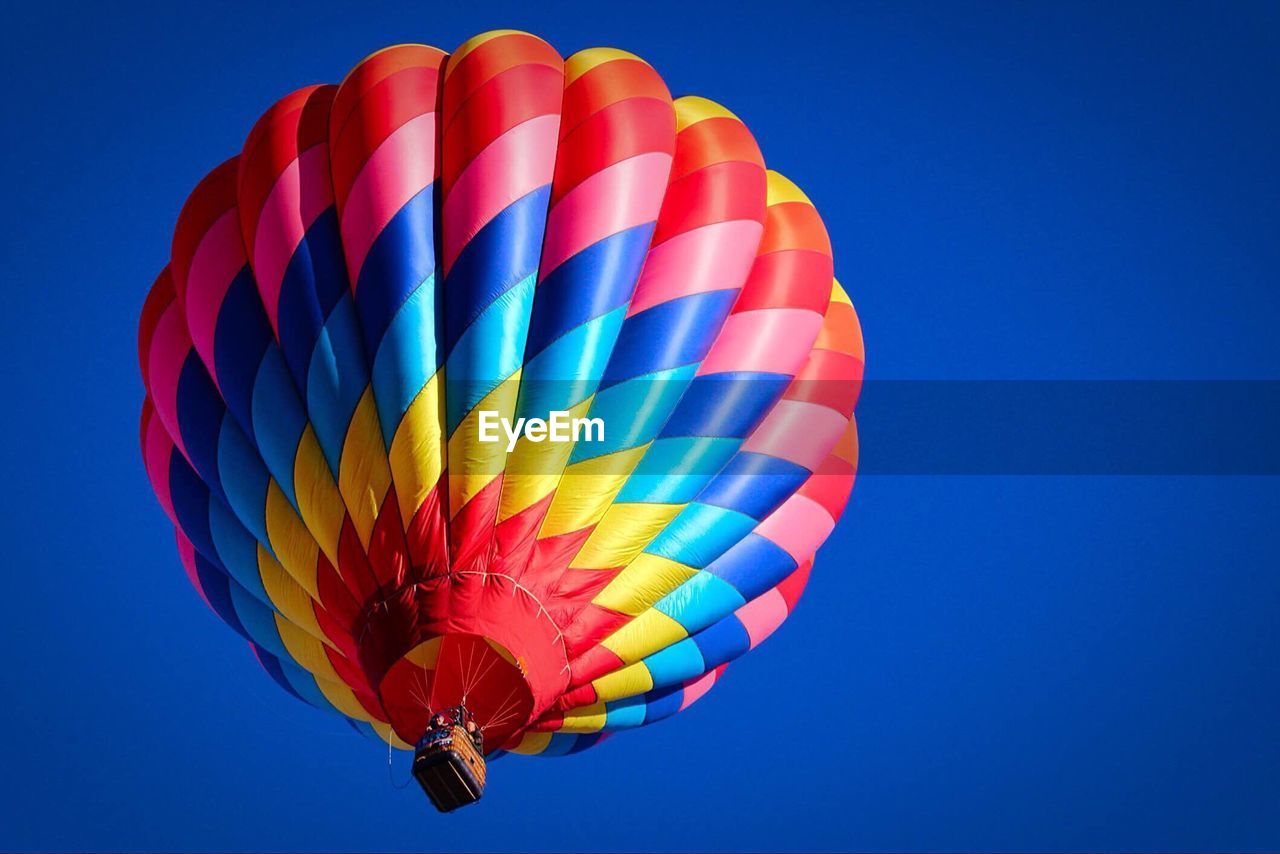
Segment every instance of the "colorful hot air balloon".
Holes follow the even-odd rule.
[[[498,30],[472,38],[450,55],[423,45],[390,46],[359,63],[339,86],[311,86],[281,98],[250,131],[242,151],[201,180],[179,215],[169,260],[143,306],[138,345],[146,390],[141,428],[146,470],[176,531],[180,560],[206,603],[249,643],[259,662],[284,689],[402,748],[441,728],[437,712],[461,711],[449,724],[474,720],[486,750],[560,756],[674,714],[705,694],[730,661],[763,641],[795,608],[816,551],[841,515],[855,476],[857,446],[853,415],[863,370],[862,340],[851,302],[834,278],[829,238],[809,198],[765,164],[752,134],[727,108],[698,97],[673,99],[653,67],[624,51],[598,47],[564,58],[528,33]],[[601,427],[564,442],[546,439],[554,413]]]

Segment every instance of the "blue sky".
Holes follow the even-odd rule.
[[[293,87],[337,79],[366,53],[391,42],[423,41],[447,48],[494,26],[530,29],[566,53],[605,43],[650,59],[675,91],[719,99],[752,127],[770,163],[803,186],[823,214],[866,334],[871,379],[1277,379],[1280,375],[1280,168],[1280,13],[1273,4],[664,3],[551,5],[484,3],[130,4],[33,4],[9,10],[0,40],[7,104],[2,163],[0,355],[6,407],[2,441],[6,594],[0,600],[5,677],[1,702],[0,849],[799,849],[1274,849],[1280,846],[1280,480],[1264,477],[863,477],[794,618],[685,715],[569,759],[500,759],[482,806],[441,818],[377,747],[281,693],[188,587],[137,454],[136,316],[188,189],[234,150],[260,111]],[[772,748],[762,725],[805,708],[812,752]]]

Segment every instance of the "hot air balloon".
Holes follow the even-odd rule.
[[[483,790],[485,754],[565,755],[675,714],[705,695],[730,662],[766,639],[796,606],[817,550],[842,513],[855,477],[857,444],[853,415],[863,372],[862,335],[849,297],[834,278],[830,239],[813,204],[794,183],[766,167],[755,138],[731,111],[702,97],[673,98],[653,67],[624,50],[592,48],[564,58],[538,37],[505,29],[473,37],[451,54],[417,43],[386,48],[360,62],[339,85],[312,85],[279,99],[251,129],[240,152],[210,172],[192,192],[177,220],[170,256],[141,309],[139,353],[145,389],[140,431],[146,470],[176,533],[178,555],[194,587],[283,689],[400,749],[416,749],[415,774],[442,810],[475,800]]]

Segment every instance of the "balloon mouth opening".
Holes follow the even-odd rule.
[[[498,642],[481,634],[448,633],[425,640],[403,655],[388,671],[378,690],[395,734],[409,744],[418,744],[432,730],[432,716],[460,707],[475,724],[482,737],[484,750],[491,752],[500,748],[528,724],[535,703],[519,658]]]

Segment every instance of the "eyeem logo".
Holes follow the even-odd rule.
[[[557,443],[604,440],[604,423],[602,418],[581,418],[571,417],[569,412],[557,410],[549,413],[549,418],[519,418],[514,422],[494,411],[482,410],[479,414],[479,427],[478,438],[481,443],[497,443],[505,436],[508,454],[513,450],[521,437],[535,443],[546,441]]]

